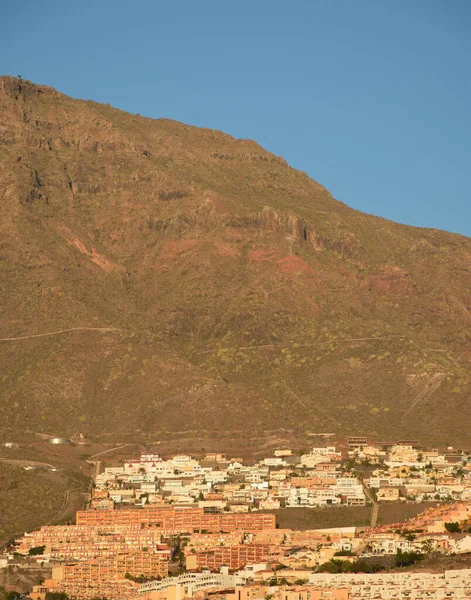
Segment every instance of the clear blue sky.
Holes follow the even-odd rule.
[[[0,7],[0,71],[54,87],[71,96],[105,102],[128,111],[152,117],[166,117],[201,126],[223,130],[235,136],[255,140],[326,186],[334,195],[354,208],[405,223],[445,229],[471,236],[471,0],[56,0],[2,0]]]

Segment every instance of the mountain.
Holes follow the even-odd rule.
[[[324,187],[251,141],[165,119],[151,120],[90,101],[74,100],[53,89],[10,77],[1,77],[0,86],[0,434],[6,439],[39,432],[70,436],[80,433],[99,439],[151,441],[173,436],[216,439],[228,432],[244,441],[268,434],[301,437],[313,432],[361,433],[376,438],[412,437],[434,442],[463,443],[470,429],[471,333],[471,240],[449,232],[409,227],[359,212],[334,199]]]

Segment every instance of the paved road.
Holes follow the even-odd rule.
[[[379,504],[375,499],[371,491],[365,483],[362,477],[361,481],[365,495],[372,504],[372,508],[370,521],[370,525],[373,529],[376,525],[379,513]]]
[[[104,454],[118,450],[128,446],[134,445],[130,443],[126,443],[128,444],[123,444],[119,446],[116,446],[112,448],[102,451],[89,457],[90,460],[95,459],[95,458]]]
[[[373,505],[373,509],[372,510],[370,526],[373,528],[375,527],[377,522],[379,511],[379,505],[376,501]]]

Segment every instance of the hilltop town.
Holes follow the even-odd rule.
[[[281,600],[316,598],[392,598],[407,592],[409,598],[469,598],[471,579],[468,569],[416,574],[410,570],[428,558],[465,557],[471,552],[471,455],[460,450],[427,450],[411,439],[388,445],[373,444],[363,437],[350,437],[341,450],[334,445],[315,446],[305,453],[286,448],[275,449],[272,456],[249,462],[220,453],[207,453],[199,458],[181,454],[164,459],[156,453],[127,458],[119,465],[103,467],[96,461],[89,507],[77,512],[75,524],[47,525],[18,537],[4,550],[3,569],[40,565],[45,574],[43,583],[32,586],[31,599],[42,600],[64,594],[73,599],[112,598],[118,600],[179,600],[184,597],[216,597],[222,600],[263,599],[269,596]],[[369,517],[364,525],[298,527],[314,508],[322,509],[326,521],[343,507],[363,507]],[[381,523],[382,507],[395,506],[397,515],[406,514],[404,509],[417,508],[412,519]],[[279,526],[285,512],[294,512],[291,527]]]

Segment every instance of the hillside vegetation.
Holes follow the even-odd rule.
[[[469,399],[471,375],[471,240],[456,234],[405,226],[361,213],[334,199],[324,187],[249,140],[239,140],[218,131],[200,129],[165,119],[151,120],[89,101],[71,99],[50,88],[2,76],[0,92],[0,435],[14,439],[37,431],[67,436],[82,433],[96,439],[152,441],[175,435],[214,439],[229,430],[243,442],[269,430],[304,439],[308,432],[363,433],[377,438],[413,436],[427,442],[464,443],[471,426]]]
[[[62,470],[54,472],[44,467],[37,467],[27,472],[23,467],[0,462],[0,545],[7,543],[11,536],[21,535],[26,531],[31,531],[46,523],[55,523],[60,520],[64,522],[69,521],[74,522],[76,510],[83,508],[84,504],[84,494],[87,490],[86,481],[75,473],[65,474]]]

